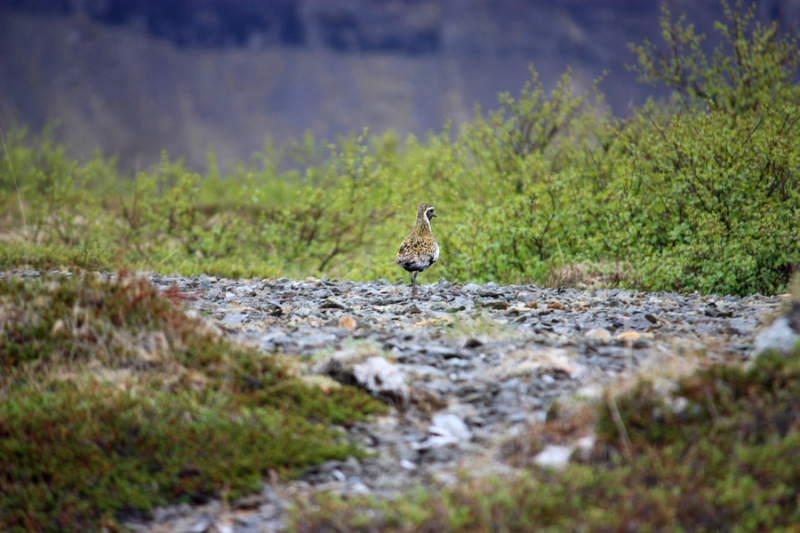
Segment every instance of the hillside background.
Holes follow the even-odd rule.
[[[0,5],[0,127],[26,123],[35,131],[54,121],[58,126],[56,138],[70,145],[74,157],[87,157],[98,148],[107,154],[117,154],[122,170],[143,170],[158,162],[162,151],[185,158],[187,166],[204,171],[211,145],[223,169],[262,149],[267,136],[279,145],[308,131],[327,138],[368,127],[377,134],[389,130],[420,135],[440,130],[448,120],[457,125],[471,119],[476,103],[484,109],[495,109],[499,90],[517,94],[529,77],[528,64],[533,63],[548,90],[568,66],[578,88],[586,87],[605,70],[610,71],[601,88],[614,113],[620,116],[658,90],[635,82],[635,76],[623,67],[635,61],[626,43],[659,39],[659,2],[651,0],[386,0],[1,0]],[[722,12],[718,0],[668,1],[674,13],[686,13],[700,31],[709,35]],[[779,19],[784,29],[791,31],[800,19],[800,0],[766,0],[758,3],[758,16],[764,20]]]

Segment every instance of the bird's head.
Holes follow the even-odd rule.
[[[436,216],[434,213],[434,207],[427,203],[423,203],[418,206],[417,215],[417,221],[426,220],[429,224],[431,219]]]

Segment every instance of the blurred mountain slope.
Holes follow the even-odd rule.
[[[625,44],[647,37],[658,40],[658,3],[644,0],[566,0],[562,2],[501,0],[390,0],[271,0],[6,0],[0,4],[0,126],[23,122],[39,130],[49,119],[59,122],[58,137],[71,145],[74,155],[88,155],[96,149],[119,154],[123,168],[144,168],[157,162],[163,149],[173,156],[184,156],[191,167],[205,168],[208,147],[212,144],[222,165],[244,160],[261,147],[268,134],[279,144],[308,130],[324,138],[369,127],[379,133],[387,130],[422,135],[452,120],[456,125],[471,118],[475,102],[488,109],[495,108],[497,91],[518,92],[529,78],[528,63],[533,63],[548,88],[566,68],[572,67],[576,88],[584,88],[607,68],[611,73],[602,87],[614,112],[623,115],[632,103],[641,103],[654,89],[637,84],[623,66],[634,61]],[[716,0],[671,3],[674,12],[685,12],[708,35],[721,10]],[[759,13],[765,19],[781,15],[784,21],[798,20],[800,1],[760,2]]]

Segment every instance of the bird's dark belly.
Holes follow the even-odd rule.
[[[421,272],[425,270],[432,265],[436,261],[431,258],[426,258],[419,260],[412,261],[400,263],[400,266],[409,272]]]

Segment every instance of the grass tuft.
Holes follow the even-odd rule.
[[[0,354],[3,358],[0,385],[0,529],[6,531],[92,531],[115,526],[121,518],[145,515],[151,507],[177,501],[202,502],[226,489],[231,497],[260,488],[261,480],[271,469],[288,476],[309,464],[361,455],[361,451],[341,438],[331,426],[351,423],[384,408],[357,390],[346,387],[321,389],[303,384],[273,358],[223,340],[200,319],[191,318],[144,279],[122,273],[109,279],[88,274],[81,276],[47,276],[42,279],[22,279],[11,276],[0,279]]]

